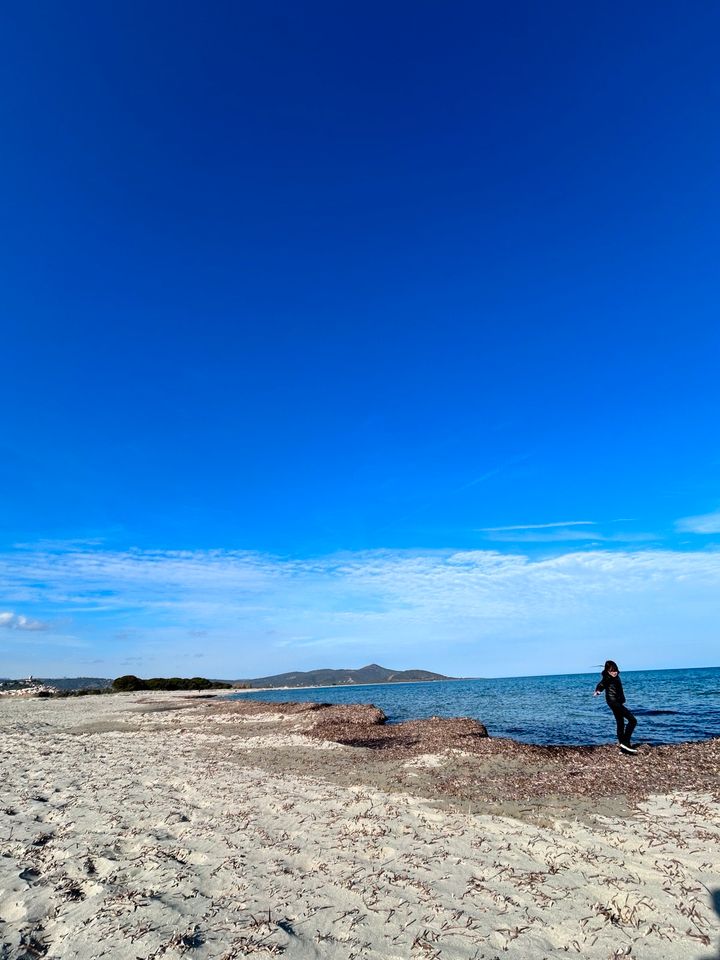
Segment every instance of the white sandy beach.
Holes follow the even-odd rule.
[[[174,694],[124,694],[51,700],[14,698],[0,702],[2,796],[0,807],[0,958],[209,958],[286,956],[292,960],[311,958],[530,960],[570,955],[601,960],[629,956],[638,960],[717,960],[720,925],[720,803],[709,792],[652,795],[628,817],[553,818],[550,804],[543,822],[440,808],[430,800],[356,784],[343,785],[322,774],[340,754],[364,758],[361,749],[305,739],[298,723],[278,714],[235,716],[231,705]],[[300,757],[312,751],[318,762],[310,768],[299,759],[296,771],[272,772],[265,762],[273,750]],[[406,769],[442,767],[445,757],[434,755],[405,762]]]

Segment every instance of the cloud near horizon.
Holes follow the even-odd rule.
[[[495,551],[373,551],[294,560],[239,551],[117,551],[81,548],[61,551],[41,549],[0,554],[0,584],[5,602],[29,612],[9,615],[18,630],[38,630],[43,616],[65,624],[63,637],[46,630],[42,649],[15,653],[17,661],[37,674],[40,656],[72,673],[72,656],[100,656],[117,669],[132,656],[154,671],[182,669],[188,658],[204,652],[208,674],[239,677],[326,666],[350,666],[376,660],[397,668],[417,666],[457,675],[570,672],[604,660],[611,646],[627,667],[712,662],[720,600],[720,552],[681,552],[665,550],[579,550],[541,559]]]
[[[4,611],[0,613],[0,628],[27,631],[39,631],[48,629],[49,625],[40,621],[29,618],[23,615],[16,614],[11,611]]]

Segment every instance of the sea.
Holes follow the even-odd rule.
[[[485,679],[473,679],[252,691],[230,695],[232,699],[249,698],[272,702],[318,702],[336,704],[373,704],[383,710],[391,723],[434,717],[471,717],[484,723],[491,737],[507,737],[533,744],[602,744],[615,742],[615,720],[602,695],[594,698],[592,694],[601,673]],[[625,671],[621,674],[628,707],[637,717],[638,725],[633,739],[635,743],[660,744],[703,740],[720,736],[720,667],[640,671]]]

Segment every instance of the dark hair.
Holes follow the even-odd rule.
[[[615,661],[611,660],[606,660],[603,672],[607,673],[610,671],[615,671],[619,673],[619,669]]]

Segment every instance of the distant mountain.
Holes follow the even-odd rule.
[[[53,687],[59,690],[98,689],[103,689],[109,687],[112,683],[112,679],[92,677],[77,677],[73,678],[62,678],[58,679],[38,678],[32,678],[38,683]]]
[[[454,679],[443,675],[422,670],[414,670],[394,671],[375,664],[371,664],[359,669],[325,669],[303,672],[293,672],[247,680],[239,680],[234,682],[254,688],[265,687],[295,687],[318,686],[350,685],[397,682],[432,681]]]

